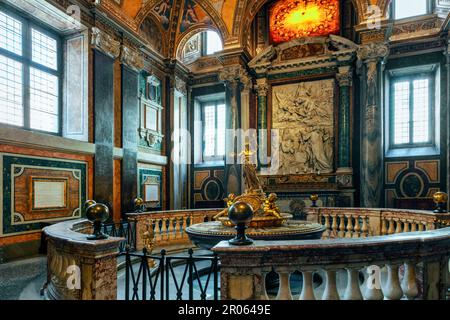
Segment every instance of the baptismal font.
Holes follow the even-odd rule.
[[[251,158],[253,154],[250,150],[249,144],[246,144],[245,151],[241,154],[243,157],[243,173],[246,189],[242,195],[238,196],[234,194],[230,194],[224,200],[228,206],[226,208],[214,217],[214,220],[219,221],[226,227],[230,227],[234,224],[228,219],[228,211],[233,204],[239,202],[244,202],[250,205],[253,209],[253,218],[247,227],[254,228],[275,227],[279,227],[288,219],[292,218],[292,215],[285,213],[281,213],[280,210],[276,204],[278,198],[276,194],[272,193],[267,196],[257,175],[255,164],[251,163]]]
[[[198,246],[205,249],[210,249],[222,240],[231,240],[236,234],[233,223],[228,217],[230,208],[235,204],[244,203],[248,204],[253,210],[253,217],[247,224],[248,229],[246,233],[252,240],[289,240],[312,239],[320,239],[325,229],[321,224],[313,223],[305,221],[292,221],[292,214],[282,213],[276,203],[277,199],[277,195],[273,193],[266,195],[257,174],[256,165],[251,162],[252,153],[247,143],[244,151],[241,154],[243,158],[243,176],[245,184],[245,192],[241,195],[230,194],[225,200],[227,207],[215,216],[213,221],[192,225],[186,228],[186,232],[193,243]]]

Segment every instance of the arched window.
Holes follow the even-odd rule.
[[[210,55],[222,50],[223,48],[222,42],[217,32],[208,30],[208,31],[204,32],[206,33],[205,42],[206,50],[206,55]]]
[[[180,58],[183,62],[187,64],[192,62],[203,56],[211,55],[223,49],[222,41],[219,35],[216,31],[208,30],[196,34],[191,37],[185,44]]]

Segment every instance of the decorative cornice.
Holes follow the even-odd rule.
[[[385,30],[371,30],[369,31],[361,32],[360,34],[361,44],[365,44],[373,42],[384,42],[386,38],[385,32],[387,31]]]
[[[249,67],[255,71],[259,75],[285,72],[289,72],[293,70],[300,70],[324,67],[347,65],[351,63],[354,59],[359,46],[353,42],[340,36],[332,35],[328,37],[305,37],[281,44],[277,46],[270,46],[264,50],[248,63]]]
[[[122,47],[120,59],[121,63],[126,65],[132,69],[138,72],[142,70],[144,67],[144,60],[143,56],[139,52],[128,47],[123,45]]]
[[[403,41],[412,39],[420,37],[427,37],[434,36],[440,33],[443,25],[443,20],[435,16],[430,17],[430,18],[422,20],[414,20],[399,24],[394,24],[390,41]]]
[[[96,27],[93,26],[91,36],[91,44],[92,48],[100,51],[114,59],[118,58],[120,54],[121,50],[120,42],[113,39],[113,37]]]

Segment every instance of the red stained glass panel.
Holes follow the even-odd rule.
[[[270,9],[270,35],[272,43],[279,43],[289,41],[298,38],[308,36],[326,36],[332,34],[338,34],[340,29],[340,7],[339,0],[282,0],[275,3]]]

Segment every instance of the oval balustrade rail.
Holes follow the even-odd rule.
[[[313,222],[318,222],[325,226],[326,230],[323,235],[323,239],[338,238],[363,238],[373,236],[386,235],[407,232],[434,230],[450,224],[450,215],[446,213],[440,214],[436,214],[430,211],[391,209],[374,209],[352,208],[307,208],[307,220]]]
[[[435,214],[425,211],[378,209],[339,208],[309,208],[308,220],[322,223],[328,228],[324,233],[324,240],[297,242],[260,242],[248,247],[228,247],[225,242],[215,248],[221,261],[221,299],[259,299],[268,297],[263,279],[272,269],[280,275],[278,298],[282,299],[291,298],[292,292],[301,291],[300,299],[324,298],[371,299],[413,297],[425,299],[446,298],[448,283],[448,264],[450,231],[441,227],[449,224],[449,214]],[[126,237],[92,241],[86,240],[86,234],[92,231],[92,225],[86,220],[67,221],[44,228],[48,239],[48,266],[47,297],[53,299],[116,299],[117,285],[117,257],[120,249],[127,245],[132,250],[133,246],[140,252],[144,247],[144,233],[151,228],[155,235],[155,248],[174,247],[185,248],[193,247],[184,231],[188,225],[210,220],[220,209],[205,210],[188,210],[151,213],[132,213],[128,215],[128,223],[105,226],[107,234]],[[383,267],[386,274],[383,287],[378,289],[376,284],[367,291],[359,282],[360,271],[377,270],[375,266]],[[338,292],[336,270],[344,270],[348,275],[345,292]],[[301,271],[303,290],[291,290],[289,278]],[[313,274],[320,272],[326,284],[322,294],[314,287]],[[375,273],[367,279],[377,284],[379,273]],[[67,287],[70,279],[75,288]],[[76,275],[80,275],[78,283],[74,280]]]
[[[127,214],[129,224],[134,222],[136,234],[135,246],[138,251],[142,250],[145,245],[144,243],[145,239],[144,232],[151,230],[154,234],[154,248],[177,249],[184,249],[192,246],[188,236],[185,231],[188,226],[212,220],[213,218],[221,209],[198,209],[196,210],[183,210],[139,213],[131,213]]]
[[[299,300],[312,300],[316,299],[329,300],[345,299],[350,300],[412,299],[416,298],[430,300],[448,298],[449,278],[450,228],[355,239],[339,239],[292,241],[256,241],[254,245],[243,247],[232,247],[225,240],[212,249],[219,256],[221,263],[221,299],[270,299],[265,286],[266,275],[273,271],[279,275],[279,287],[276,299],[285,300],[293,299],[291,281],[291,275],[298,272],[302,273],[302,289],[294,288],[300,292]],[[324,287],[320,295],[313,281],[313,273],[323,274]],[[341,282],[340,287],[345,290],[338,291],[337,273],[342,270],[348,275]],[[366,274],[364,283],[360,283],[360,271]],[[386,276],[382,277],[381,269],[385,267]]]

